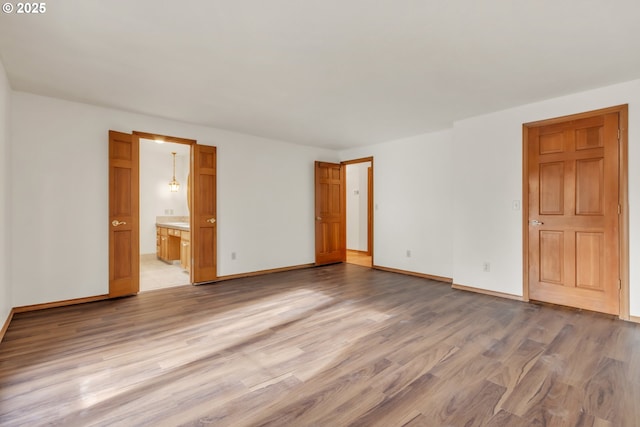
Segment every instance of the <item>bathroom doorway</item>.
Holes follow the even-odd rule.
[[[188,196],[190,168],[190,145],[140,138],[140,292],[182,285],[190,284],[190,213]],[[171,188],[170,183],[175,179],[176,184]]]
[[[185,179],[189,209],[188,234],[189,246],[180,246],[187,251],[186,256],[181,255],[181,263],[187,264],[183,268],[189,271],[189,283],[196,284],[211,283],[217,279],[217,222],[216,217],[217,147],[197,144],[196,140],[133,131],[132,134],[109,130],[109,297],[113,298],[137,294],[140,289],[140,139],[177,143],[189,146],[190,172]],[[162,245],[161,239],[156,240],[156,255],[166,259],[175,257],[175,238],[185,239],[184,230],[172,223],[165,231],[156,229],[156,236],[172,236],[174,243],[173,249]],[[173,255],[164,255],[173,250]],[[166,188],[170,191],[169,181]]]

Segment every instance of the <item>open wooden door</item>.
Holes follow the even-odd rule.
[[[619,117],[617,111],[590,115],[528,127],[527,149],[528,163],[528,246],[529,295],[532,299],[613,314],[620,314],[620,264],[619,217],[620,213],[619,184]]]
[[[217,258],[216,243],[217,235],[216,212],[216,147],[200,145],[193,145],[192,152],[192,161],[191,190],[193,207],[191,225],[192,263],[192,279],[194,283],[202,283],[214,281],[217,277]]]
[[[109,131],[109,297],[116,297],[135,294],[139,291],[139,146],[139,138],[134,135],[113,131]]]
[[[343,165],[323,162],[315,162],[315,251],[316,265],[335,263],[346,261],[346,205],[345,182],[345,173]]]
[[[373,253],[373,171],[372,167],[368,167],[367,172],[367,213],[367,230],[368,234],[367,245],[367,255],[372,257]]]

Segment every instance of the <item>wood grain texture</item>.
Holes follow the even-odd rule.
[[[322,265],[346,261],[346,187],[345,166],[339,164],[315,161],[315,261],[316,265]]]
[[[130,134],[109,130],[109,273],[109,297],[117,297],[139,293],[139,138]]]
[[[617,320],[605,315],[545,305],[535,305],[456,290],[437,282],[348,264],[340,264],[228,281],[204,286],[184,286],[148,292],[132,297],[16,314],[0,347],[0,426],[31,425],[348,426],[640,426],[640,325]]]
[[[217,277],[217,153],[216,146],[192,145],[191,185],[193,196],[192,202],[190,231],[191,265],[191,279],[193,283],[203,283],[215,281]]]
[[[361,251],[351,250],[347,249],[346,254],[346,262],[349,263],[371,268],[372,266],[372,256],[367,254],[369,253],[365,251]]]
[[[523,277],[523,300],[536,299],[599,311],[618,314],[621,319],[630,320],[629,273],[628,140],[628,104],[608,108],[523,124]],[[601,211],[607,219],[606,224],[599,228],[608,236],[599,251],[609,254],[599,268],[593,269],[589,259],[569,252],[565,260],[568,284],[577,283],[574,268],[578,268],[577,286],[582,294],[567,298],[557,285],[544,290],[545,295],[531,295],[531,278],[538,275],[540,266],[535,262],[530,265],[531,258],[535,256],[536,238],[531,238],[528,221],[544,203],[537,206],[529,200],[532,194],[539,193],[543,202],[545,197],[553,198],[552,188],[532,188],[530,165],[537,157],[544,157],[550,161],[559,161],[567,150],[575,149],[577,163],[565,162],[568,177],[573,174],[574,183],[565,188],[569,211],[575,211],[575,217],[596,215]],[[606,153],[604,164],[604,177],[598,177],[600,171],[595,168],[596,152]],[[573,232],[565,226],[568,231],[565,248],[571,248],[577,239]],[[597,299],[589,296],[589,289],[606,294],[607,298]],[[564,131],[574,125],[585,124],[572,135]],[[531,144],[538,144],[540,149],[530,152]],[[595,252],[595,246],[586,247],[580,249]],[[547,227],[552,217],[547,216],[543,221]],[[612,202],[613,197],[617,197],[617,203]],[[539,129],[547,129],[541,135]],[[583,302],[591,298],[591,302],[587,304]]]

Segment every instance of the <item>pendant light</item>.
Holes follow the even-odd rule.
[[[173,192],[177,192],[179,189],[180,184],[179,183],[176,179],[175,174],[175,170],[176,152],[172,152],[173,160],[173,177],[171,181],[169,183],[170,191]]]

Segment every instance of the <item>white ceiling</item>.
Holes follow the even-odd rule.
[[[199,0],[166,2],[155,0],[57,0],[47,2],[45,15],[0,14],[0,55],[13,89],[202,124],[307,145],[342,148],[386,141],[450,127],[454,120],[640,77],[640,0]]]

